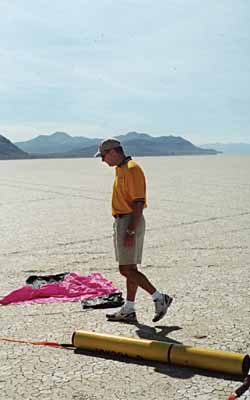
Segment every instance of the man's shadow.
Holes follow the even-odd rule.
[[[135,332],[137,336],[143,339],[153,340],[176,344],[182,344],[182,343],[176,340],[169,338],[168,336],[171,332],[181,330],[182,328],[178,326],[154,326],[154,327],[143,324],[138,323],[134,325],[138,328]]]

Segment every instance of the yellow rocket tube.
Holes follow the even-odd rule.
[[[72,337],[72,343],[75,348],[102,351],[113,352],[136,358],[137,357],[149,360],[163,362],[215,371],[237,375],[241,375],[246,376],[250,367],[250,356],[237,353],[220,351],[168,343],[159,341],[143,339],[139,339],[123,337],[84,331],[75,331]]]
[[[138,357],[149,360],[164,362],[168,359],[168,352],[171,347],[171,344],[155,341],[143,339],[139,339],[123,337],[84,331],[75,331],[72,337],[72,343],[76,348],[83,349],[103,351],[113,352],[121,354],[132,357]]]
[[[196,368],[199,368],[232,374],[237,375],[241,375],[246,376],[248,372],[250,364],[249,360],[249,356],[237,353],[214,350],[202,348],[197,348],[189,346],[176,345],[175,344],[171,350],[170,357],[170,363],[178,365],[188,366]]]

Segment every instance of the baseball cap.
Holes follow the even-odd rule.
[[[97,153],[93,156],[98,157],[100,157],[102,153],[106,152],[107,151],[112,150],[112,149],[120,147],[121,145],[120,141],[114,138],[106,138],[108,139],[104,139],[100,144]]]

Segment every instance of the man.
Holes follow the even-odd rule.
[[[115,179],[113,184],[112,205],[112,214],[114,218],[114,244],[116,259],[119,264],[119,272],[126,278],[127,294],[126,302],[119,311],[112,314],[107,314],[107,319],[111,321],[137,322],[135,310],[135,299],[138,286],[146,291],[151,295],[155,305],[155,314],[152,322],[156,322],[163,318],[172,302],[172,298],[166,294],[160,293],[152,284],[144,274],[138,271],[137,264],[141,264],[144,237],[145,231],[145,220],[143,214],[143,210],[146,206],[146,183],[143,171],[139,165],[130,157],[126,157],[119,140],[112,138],[107,138],[99,145],[99,151],[94,155],[97,157],[101,155],[102,161],[115,168]]]

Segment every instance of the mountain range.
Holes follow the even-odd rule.
[[[102,140],[101,138],[73,137],[66,133],[62,132],[56,132],[50,135],[41,135],[27,141],[12,143],[6,138],[0,135],[1,140],[0,145],[0,159],[25,158],[63,158],[86,157],[93,157],[97,150],[99,144]],[[126,153],[133,156],[159,156],[182,155],[191,155],[216,154],[220,151],[211,148],[209,149],[198,147],[180,136],[167,136],[153,137],[145,133],[129,132],[128,134],[116,136],[120,141]]]
[[[14,144],[21,149],[35,157],[93,157],[97,150],[99,143],[103,140],[100,138],[73,137],[63,132],[56,132],[50,135],[41,135],[35,138],[25,142],[18,142]],[[152,156],[175,155],[208,154],[217,154],[218,152],[212,149],[202,149],[194,145],[181,137],[171,136],[173,135],[167,136],[153,137],[145,133],[129,132],[128,134],[116,136],[120,141],[126,153],[135,156]]]

